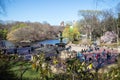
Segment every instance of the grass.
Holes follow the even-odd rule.
[[[11,61],[11,69],[9,70],[13,71],[17,78],[18,77],[20,80],[21,74],[24,70],[25,71],[23,75],[22,78],[24,80],[38,80],[40,77],[39,70],[37,73],[36,70],[33,70],[31,64],[32,63],[19,61],[15,63]],[[23,66],[21,70],[21,64]],[[25,70],[25,69],[26,69],[27,70]]]
[[[113,48],[117,48],[118,44],[117,43],[113,43],[107,44],[101,43],[100,46],[104,46]]]
[[[79,44],[79,41],[74,41],[71,43],[75,44]]]
[[[36,72],[35,70],[29,69],[31,70],[28,70],[24,73],[23,78],[28,79],[28,78],[33,80],[34,79],[38,78],[36,79],[40,78],[40,76],[39,72]]]

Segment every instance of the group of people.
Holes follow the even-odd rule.
[[[93,47],[95,48],[90,47],[87,49],[82,49],[81,51],[77,52],[77,56],[76,57],[82,62],[86,62],[84,63],[88,64],[88,69],[93,69],[93,68],[97,69],[103,66],[117,61],[117,56],[116,52],[112,49],[105,49],[98,47]]]

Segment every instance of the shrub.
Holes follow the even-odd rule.
[[[16,80],[17,78],[13,72],[14,71],[10,71],[11,67],[9,60],[8,61],[9,56],[1,54],[0,55],[0,80]]]

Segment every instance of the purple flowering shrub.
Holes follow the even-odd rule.
[[[101,42],[106,43],[110,42],[111,43],[116,41],[117,39],[117,34],[115,32],[111,31],[109,31],[105,32],[106,33],[102,36],[101,37]]]

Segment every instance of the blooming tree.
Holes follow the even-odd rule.
[[[115,42],[117,38],[117,34],[113,31],[109,31],[105,32],[106,33],[102,36],[101,37],[101,42],[107,43],[110,42]]]

